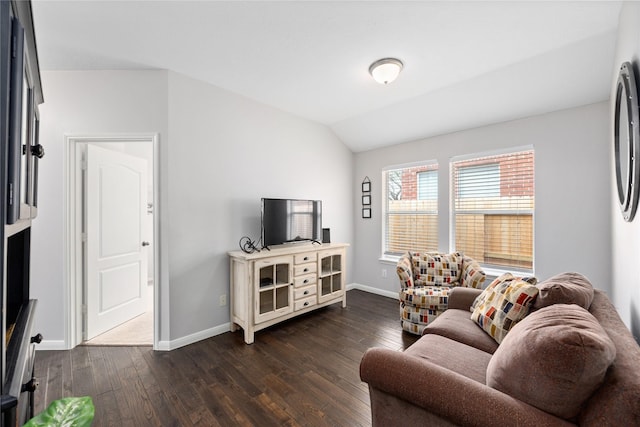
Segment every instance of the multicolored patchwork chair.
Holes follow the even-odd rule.
[[[461,286],[475,288],[479,288],[485,279],[485,274],[475,260],[458,252],[447,254],[409,251],[398,260],[397,267],[397,273],[401,283],[401,290],[399,294],[401,323],[404,330],[414,334],[421,335],[425,327],[447,308],[449,291],[452,287]]]

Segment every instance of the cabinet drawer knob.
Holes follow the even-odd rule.
[[[310,258],[306,256],[304,258],[305,262],[306,261]]]
[[[32,337],[31,336],[30,342],[38,344],[42,342],[43,338],[42,334],[38,333],[38,334]]]
[[[302,271],[307,272],[308,272],[308,268],[306,268]]]
[[[310,280],[306,279],[302,282],[305,284],[309,282],[308,281]]]
[[[304,306],[308,306],[309,304],[309,302],[305,302],[304,305]]]
[[[305,292],[304,290],[304,295],[308,295],[309,291],[307,289]]]

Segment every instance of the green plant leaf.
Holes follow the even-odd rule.
[[[47,409],[27,422],[23,427],[49,427],[53,426],[60,427],[89,427],[94,419],[95,409],[92,399],[88,395],[83,397],[69,397],[53,401],[47,408]]]

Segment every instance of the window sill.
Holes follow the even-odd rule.
[[[514,270],[510,270],[493,268],[485,267],[481,267],[487,276],[499,277],[503,274],[507,273],[511,273],[516,276],[520,276],[525,277],[535,276],[534,272],[530,272]]]
[[[393,265],[397,264],[397,263],[400,258],[400,256],[382,255],[379,259],[380,262],[382,263],[389,264],[393,264]]]

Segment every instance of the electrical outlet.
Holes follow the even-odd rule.
[[[219,306],[226,306],[227,304],[227,295],[225,294],[221,294],[219,298]]]
[[[387,278],[387,269],[382,269],[382,273],[381,273],[383,278]]]

